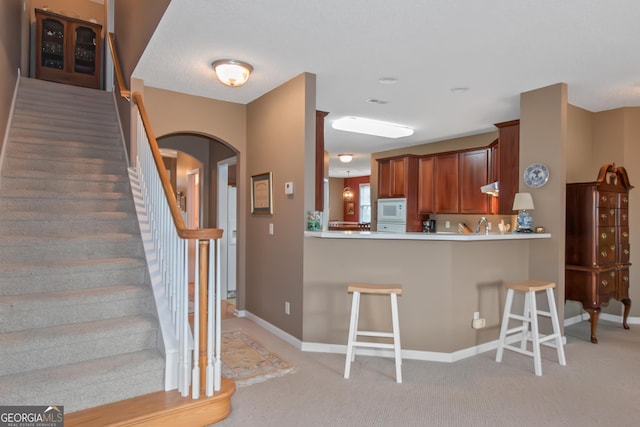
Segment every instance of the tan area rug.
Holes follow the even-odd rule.
[[[271,378],[282,376],[295,371],[294,367],[288,362],[268,349],[251,337],[239,330],[222,332],[221,358],[222,362],[222,376],[235,381],[237,386],[249,385],[265,381]]]

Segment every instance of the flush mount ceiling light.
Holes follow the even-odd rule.
[[[384,84],[394,84],[398,82],[397,78],[391,77],[383,77],[379,78],[379,83]]]
[[[246,83],[253,69],[253,67],[249,64],[241,61],[230,59],[221,59],[213,62],[212,65],[218,79],[224,84],[231,87],[236,87],[241,86]]]
[[[346,131],[390,138],[398,138],[412,135],[415,131],[408,127],[381,121],[356,117],[344,117],[333,122],[332,125],[334,129]]]
[[[388,101],[386,101],[378,99],[372,98],[370,98],[366,100],[369,104],[370,103],[382,105],[384,105],[388,103]]]
[[[348,163],[352,161],[353,159],[353,155],[351,154],[340,154],[339,153],[338,158],[342,163]]]

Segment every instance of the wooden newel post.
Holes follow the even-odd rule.
[[[198,288],[199,296],[199,338],[199,355],[200,377],[200,387],[201,393],[205,393],[206,381],[207,351],[207,337],[208,301],[208,274],[209,268],[208,264],[209,256],[209,240],[199,240],[199,284]]]

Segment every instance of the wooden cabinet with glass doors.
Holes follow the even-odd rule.
[[[102,60],[101,41],[102,25],[95,23],[89,22],[43,10],[35,9],[36,22],[35,61],[35,76],[39,79],[80,86],[99,89],[101,85],[101,74]]]

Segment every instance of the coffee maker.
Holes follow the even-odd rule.
[[[427,219],[423,221],[423,232],[428,233],[435,233],[436,231],[436,221],[433,219]]]

